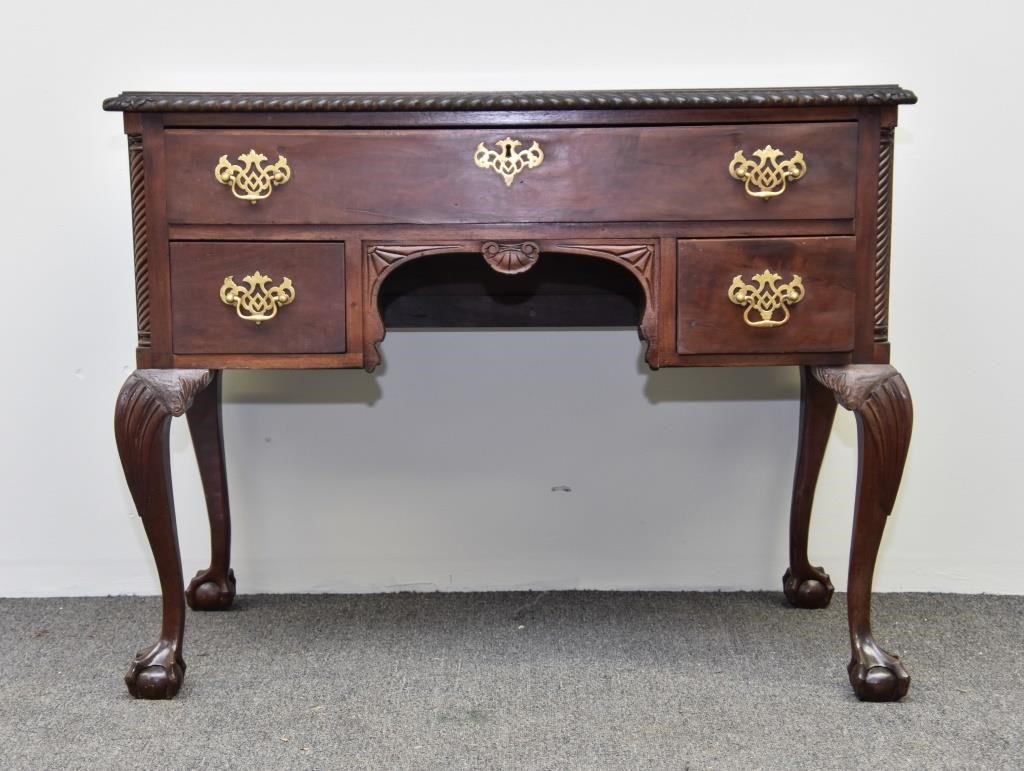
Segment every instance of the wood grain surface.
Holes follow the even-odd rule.
[[[789,219],[840,219],[853,217],[857,154],[855,122],[825,123],[558,129],[509,127],[472,129],[337,131],[170,130],[166,132],[168,221],[177,224],[352,224],[734,220]],[[782,195],[768,201],[754,198],[727,171],[736,150],[750,153],[769,144],[786,152],[802,151],[809,170]],[[212,172],[223,154],[232,162],[252,148],[274,161],[284,155],[292,171],[292,179],[255,205],[236,199]],[[488,149],[507,137],[520,140],[524,149],[536,140],[545,154],[541,166],[519,172],[510,188],[495,172],[475,166],[473,155],[481,141]]]
[[[214,243],[190,242],[171,244],[171,272],[174,349],[177,354],[218,353],[336,353],[346,351],[344,248],[341,244],[253,243]],[[243,277],[257,270],[271,277],[274,285],[289,277],[295,289],[295,300],[279,310],[276,317],[259,324],[239,318],[234,308],[222,302],[218,293],[225,278],[232,275],[237,284],[242,285]]]
[[[852,350],[854,341],[855,279],[855,239],[850,237],[815,238],[730,239],[683,240],[679,242],[678,279],[678,353],[789,353]],[[782,326],[754,328],[743,322],[744,308],[729,301],[728,289],[735,275],[750,283],[753,275],[769,270],[781,276],[780,284],[788,282],[798,274],[806,291],[803,300],[790,307],[790,320]]]

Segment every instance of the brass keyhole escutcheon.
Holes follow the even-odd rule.
[[[497,142],[498,150],[488,149],[483,142],[479,143],[474,153],[474,161],[477,167],[484,169],[490,169],[502,177],[507,187],[511,186],[516,176],[525,169],[531,169],[540,166],[544,159],[544,154],[539,144],[535,140],[527,149],[517,150],[523,143],[519,140],[508,137]]]

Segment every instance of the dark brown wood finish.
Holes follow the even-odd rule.
[[[534,128],[399,130],[295,131],[290,132],[171,130],[166,135],[169,222],[187,224],[326,224],[663,221],[851,218],[854,214],[857,126],[855,122],[791,124],[749,124],[689,127]],[[780,198],[766,203],[746,194],[741,183],[722,173],[738,148],[748,154],[767,144],[791,152],[799,148],[815,168]],[[252,148],[265,155],[270,164],[285,156],[293,177],[256,206],[240,202],[212,174],[221,155],[232,161]],[[510,186],[491,170],[479,168],[472,159],[480,142],[491,149],[508,136],[521,141],[523,150],[536,141],[544,153],[540,166],[521,171]]]
[[[790,524],[790,561],[783,592],[797,607],[823,607],[833,594],[829,576],[806,557],[814,489],[837,401],[856,413],[860,432],[860,470],[850,569],[851,682],[862,699],[898,699],[910,682],[897,659],[876,646],[869,623],[871,581],[882,529],[896,493],[910,435],[911,403],[903,381],[887,364],[893,138],[897,107],[917,100],[898,85],[791,89],[463,94],[123,94],[104,103],[106,109],[123,111],[129,158],[140,369],[124,386],[116,417],[119,450],[156,559],[165,603],[161,641],[138,657],[127,679],[132,694],[150,698],[174,696],[184,671],[181,647],[184,603],[166,459],[166,434],[170,416],[188,413],[211,521],[211,564],[190,583],[187,602],[195,609],[227,608],[235,593],[220,407],[221,368],[375,368],[387,323],[404,325],[637,325],[650,367],[795,365],[803,368],[800,439]],[[728,291],[736,275],[748,283],[765,270],[779,274],[780,285],[800,275],[802,296],[782,325],[751,327]],[[728,170],[736,150],[750,159],[767,145],[804,156],[806,172],[771,199],[754,198]],[[238,199],[212,173],[222,155],[233,161],[250,150],[287,159],[292,177],[254,204]],[[219,296],[227,275],[239,283],[255,271],[293,283],[295,300],[258,325],[239,317]],[[506,180],[473,162],[478,143],[493,149],[507,137],[541,145],[544,161]]]
[[[882,127],[880,131],[879,162],[877,181],[875,261],[874,282],[874,338],[876,343],[886,343],[888,338],[889,265],[891,245],[892,174],[893,170],[894,131],[893,127]]]
[[[494,126],[550,126],[579,127],[627,125],[698,125],[720,123],[725,110],[720,108],[608,110],[515,110],[504,112],[469,111],[401,112],[293,112],[265,113],[264,127],[277,129],[384,128],[456,128]],[[862,109],[857,107],[830,106],[813,108],[788,108],[784,110],[767,110],[763,108],[728,108],[729,123],[856,121]],[[206,113],[175,112],[161,114],[167,128],[251,128],[254,119],[251,113],[233,112]]]
[[[161,116],[153,114],[125,116],[126,125],[135,117],[143,140],[142,148],[145,178],[144,191],[146,218],[146,241],[148,245],[148,278],[150,313],[150,348],[140,348],[137,362],[139,368],[158,367],[170,367],[172,363],[172,348],[168,244],[168,225],[166,215],[166,188],[164,172],[164,135]]]
[[[211,534],[211,561],[209,566],[195,575],[185,591],[189,607],[195,610],[224,610],[231,606],[235,597],[236,581],[230,562],[231,528],[221,414],[222,384],[222,372],[214,370],[212,383],[196,395],[186,415],[205,495]]]
[[[886,521],[894,505],[909,448],[913,417],[911,397],[903,378],[893,367],[886,365],[854,365],[841,368],[819,367],[813,370],[814,377],[834,394],[837,403],[856,414],[859,442],[859,466],[848,583],[849,624],[852,656],[848,668],[850,681],[858,698],[869,701],[887,701],[901,699],[908,691],[910,680],[898,657],[882,649],[874,640],[870,622],[871,587],[879,546]]]
[[[875,361],[876,345],[874,338],[874,300],[876,284],[875,273],[877,240],[877,211],[879,187],[876,177],[879,166],[880,138],[880,111],[872,110],[863,113],[860,120],[859,147],[860,168],[866,170],[858,174],[857,187],[857,216],[855,222],[855,233],[857,241],[856,278],[856,314],[855,345],[856,361]]]
[[[190,243],[172,243],[170,250],[174,349],[176,354],[287,353],[343,353],[346,349],[345,298],[345,263],[343,246],[334,244],[282,243]],[[244,285],[244,277],[257,271],[270,277],[272,286],[277,286],[286,278],[292,282],[296,299],[279,309],[277,317],[257,323],[240,318],[235,309],[221,301],[220,290],[226,278],[231,277],[239,285]]]
[[[192,368],[200,366],[222,369],[330,369],[363,368],[362,352],[338,354],[214,354],[174,355],[172,360],[176,368]]]
[[[259,226],[255,231],[261,241],[347,241],[355,239],[442,241],[444,235],[457,232],[470,239],[512,241],[579,237],[638,238],[640,233],[672,238],[700,238],[835,235],[854,235],[853,220],[778,220],[751,221],[702,221],[671,223],[645,221],[633,223],[604,222],[600,223],[493,223],[469,226],[405,225],[275,225]],[[253,239],[253,226],[237,225],[171,225],[168,232],[172,241],[247,241]]]
[[[150,347],[149,268],[149,251],[146,208],[145,169],[141,134],[129,134],[128,139],[134,258],[136,290],[137,324],[138,348],[140,352]]]
[[[137,653],[125,678],[130,693],[137,698],[157,699],[174,697],[181,685],[186,667],[182,654],[185,606],[181,564],[177,536],[168,447],[170,419],[185,414],[197,394],[209,385],[213,378],[212,372],[204,370],[138,370],[127,379],[118,397],[115,412],[115,436],[130,491],[143,523],[156,563],[163,599],[163,613],[160,637],[153,646]]]
[[[851,351],[854,343],[855,279],[854,239],[846,237],[833,238],[715,239],[679,241],[678,353],[791,353]],[[780,276],[778,287],[800,277],[805,293],[799,303],[784,307],[790,312],[789,320],[776,327],[752,327],[744,320],[746,309],[730,301],[728,292],[735,276],[756,287],[753,277],[765,271]],[[775,315],[776,320],[784,319],[781,308]],[[756,323],[760,321],[758,314],[749,314]]]
[[[379,296],[383,283],[394,270],[416,259],[437,255],[465,252],[478,252],[487,261],[489,241],[452,241],[445,243],[366,243],[363,263],[366,282],[363,304],[366,316],[366,329],[364,359],[367,370],[371,371],[381,362],[378,346],[385,336],[385,330],[379,307]],[[657,241],[624,242],[611,239],[593,241],[584,239],[542,240],[530,242],[541,254],[548,253],[548,259],[557,259],[558,254],[584,255],[611,262],[625,269],[638,281],[644,294],[645,304],[639,327],[640,336],[648,343],[648,360],[653,363],[657,352],[656,337],[657,296],[656,287]]]
[[[836,411],[836,402],[830,391],[819,383],[808,367],[801,367],[801,401],[799,441],[791,507],[789,549],[790,564],[783,578],[784,595],[793,606],[803,608],[824,608],[830,603],[834,590],[830,578],[823,568],[811,564],[808,557],[809,529],[815,489]]]
[[[356,93],[126,92],[103,101],[104,110],[125,112],[200,113],[379,112],[383,113],[406,112],[431,114],[440,111],[482,111],[502,113],[530,110],[587,110],[612,111],[644,108],[663,109],[799,108],[806,107],[826,108],[838,106],[884,106],[916,103],[914,93],[894,84],[781,88],[742,88],[597,91]]]
[[[396,271],[383,283],[378,298],[382,319],[386,329],[417,327],[493,327],[509,326],[540,327],[564,326],[579,327],[639,327],[646,303],[641,284],[624,279],[621,267],[609,261],[562,253],[540,254],[539,245],[532,266],[518,274],[500,272],[474,254],[453,254],[412,262]]]

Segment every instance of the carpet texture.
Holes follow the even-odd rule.
[[[155,639],[160,607],[156,598],[0,599],[0,767],[83,769],[568,769],[686,769],[1023,768],[1024,757],[1024,597],[894,594],[875,597],[875,626],[882,644],[899,653],[912,676],[910,695],[899,705],[856,702],[846,678],[845,596],[821,612],[789,609],[777,593],[543,593],[413,594],[338,596],[242,596],[228,613],[188,613],[186,633],[187,678],[173,702],[134,701],[121,680],[132,652]]]

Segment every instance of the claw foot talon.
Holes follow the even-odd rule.
[[[834,593],[834,588],[829,577],[821,567],[811,567],[813,573],[809,576],[796,576],[789,567],[783,577],[783,588],[785,596],[792,606],[807,609],[820,609],[828,606]]]
[[[129,692],[135,699],[172,699],[178,692],[184,679],[185,663],[183,658],[170,648],[158,644],[155,648],[147,652],[140,652],[133,661],[125,677],[125,681]]]
[[[226,610],[231,607],[236,594],[236,581],[233,570],[228,570],[226,577],[214,574],[209,568],[197,573],[186,590],[186,597],[189,607],[196,611]]]
[[[854,659],[849,663],[848,670],[850,682],[857,697],[862,701],[883,702],[900,700],[908,693],[910,678],[897,657],[878,648],[879,655],[872,655],[861,661]]]

